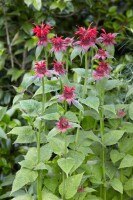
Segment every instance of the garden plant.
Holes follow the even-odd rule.
[[[101,199],[106,200],[127,200],[132,198],[133,194],[133,179],[132,175],[133,159],[132,144],[133,140],[132,133],[133,127],[132,123],[133,117],[133,104],[130,98],[133,92],[132,88],[128,83],[118,79],[119,68],[113,68],[114,54],[114,48],[117,38],[117,33],[108,33],[104,28],[99,29],[91,23],[87,28],[82,27],[78,27],[72,38],[60,36],[53,34],[54,27],[42,22],[40,25],[34,24],[32,31],[36,40],[35,58],[33,62],[32,70],[24,75],[21,85],[16,89],[18,93],[14,98],[12,108],[19,110],[24,125],[15,127],[7,135],[17,135],[15,142],[25,145],[30,144],[26,154],[19,164],[21,167],[15,177],[12,188],[11,196],[14,196],[13,200],[21,199],[56,200],[60,199],[83,200]],[[27,89],[32,86],[35,94],[31,95],[27,95]]]

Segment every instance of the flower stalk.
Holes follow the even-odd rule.
[[[101,140],[103,144],[104,129],[104,112],[103,108],[104,102],[104,88],[101,92],[101,102],[99,111],[100,117],[100,130]],[[106,200],[106,181],[105,166],[105,155],[104,146],[102,145],[101,151],[102,167],[102,174],[104,186],[103,187],[103,200]]]
[[[88,56],[86,52],[85,57],[85,76],[83,89],[82,98],[86,98],[85,97],[87,91],[87,87],[88,75]],[[75,150],[77,147],[78,140],[79,134],[79,132],[80,128],[77,128],[76,136],[75,141],[76,146]],[[79,117],[79,125],[81,123],[82,117],[82,113],[80,110]]]
[[[37,136],[37,150],[38,160],[38,164],[40,161],[40,148],[41,144],[39,143],[41,143],[41,139],[42,125],[42,121],[40,121],[39,130],[39,132]],[[37,190],[38,200],[42,200],[42,190],[41,175],[41,171],[38,171],[38,175],[37,186]],[[45,114],[44,113],[45,99],[46,101],[45,96],[45,84],[44,77],[42,77],[42,111],[41,115]]]

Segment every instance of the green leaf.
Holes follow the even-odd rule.
[[[113,89],[121,85],[123,83],[121,81],[117,80],[113,79],[115,80],[107,80],[106,87],[105,86],[106,91],[112,90]]]
[[[40,149],[40,162],[38,166],[37,163],[37,148],[33,147],[29,148],[29,149],[25,157],[25,160],[24,160],[18,163],[21,165],[21,166],[29,169],[32,169],[36,167],[36,168],[43,167],[41,168],[45,167],[44,165],[42,166],[42,163],[49,160],[50,159],[52,155],[52,151],[50,145],[48,144],[45,145],[43,145]]]
[[[56,177],[59,175],[56,176],[52,177],[54,176],[47,178],[45,176],[44,184],[47,189],[54,193],[55,193],[57,186],[58,188],[59,182],[59,177]]]
[[[33,3],[34,0],[24,0],[24,1],[27,5],[28,6]]]
[[[8,73],[7,74],[12,76],[11,81],[16,81],[24,72],[24,70],[22,69],[10,68],[12,69],[8,69]]]
[[[26,73],[23,78],[22,82],[20,86],[24,89],[24,92],[33,82],[34,84],[35,77],[29,73]]]
[[[58,134],[57,128],[53,128],[48,134],[47,137],[48,142],[49,142],[51,138]]]
[[[41,9],[42,5],[42,1],[40,0],[33,0],[33,4],[36,9],[39,10]]]
[[[132,121],[133,119],[133,101],[129,106],[128,112],[129,110],[129,116]]]
[[[22,111],[23,111],[32,116],[36,116],[39,115],[39,111],[41,110],[41,103],[35,100],[29,99],[31,100],[22,100],[21,99],[20,104]]]
[[[112,179],[110,183],[111,185],[114,189],[115,190],[121,193],[122,195],[123,193],[123,186],[121,182],[118,178],[114,178],[113,181]]]
[[[82,77],[85,77],[85,69],[83,68],[73,68],[72,70],[77,74]]]
[[[126,181],[124,185],[124,190],[128,191],[129,190],[133,190],[133,177],[132,177]]]
[[[24,194],[26,195],[22,195],[15,197],[12,199],[10,200],[33,200],[32,196],[29,194]]]
[[[27,50],[29,51],[34,48],[37,44],[38,38],[36,36],[32,36],[31,39],[27,40],[25,44],[25,48],[29,49]]]
[[[7,138],[7,137],[4,130],[0,127],[0,138],[8,139]]]
[[[72,52],[70,56],[71,62],[76,56],[80,55],[80,54],[82,50],[80,47],[75,47]]]
[[[49,143],[48,143],[44,145],[40,148],[40,161],[44,162],[49,160],[51,158],[52,154],[52,149]]]
[[[43,46],[39,45],[40,46],[37,46],[35,54],[36,58],[36,61],[38,59],[43,49]]]
[[[103,136],[103,143],[107,146],[113,145],[117,143],[118,141],[123,135],[125,131],[126,130],[112,130],[111,132],[107,133]]]
[[[70,199],[70,198],[74,197],[74,196],[77,192],[77,190],[80,184],[83,174],[82,172],[82,174],[78,174],[67,178],[65,181],[65,197],[66,199]],[[63,194],[63,183],[61,183],[61,185],[59,187],[59,191],[62,196]]]
[[[16,95],[13,100],[13,104],[17,103],[18,102],[23,99],[24,94],[22,93],[17,95]]]
[[[59,120],[60,116],[58,113],[51,113],[49,114],[45,114],[44,116],[38,117],[38,119],[51,120]]]
[[[119,151],[115,150],[111,150],[110,155],[110,157],[113,163],[115,163],[123,158],[125,155],[124,153],[120,153]]]
[[[83,114],[84,112],[84,107],[81,105],[83,104],[81,104],[77,101],[78,102],[73,102],[73,103],[77,109],[78,108]]]
[[[45,170],[46,169],[47,171],[47,166],[42,162],[38,163],[35,167],[34,170]]]
[[[131,95],[133,95],[133,87],[131,87],[128,92],[127,91],[126,98],[127,98]]]
[[[104,105],[103,107],[106,112],[106,110],[111,112],[113,112],[111,113],[116,114],[116,112],[114,104],[109,104],[111,105]]]
[[[28,169],[22,168],[17,172],[14,182],[13,183],[11,194],[12,193],[20,189],[27,184],[31,183],[35,181],[38,175],[38,173],[34,171]]]
[[[133,133],[133,123],[127,122],[123,122],[121,123],[123,130],[124,128],[125,132],[129,133]]]
[[[74,165],[71,170],[71,173],[75,171],[83,162],[85,157],[83,153],[79,152],[76,152],[72,150],[70,152],[69,150],[68,157],[71,157],[74,161]]]
[[[94,96],[89,96],[91,97],[87,97],[86,99],[80,99],[80,102],[95,110],[98,112],[100,112],[98,110],[100,102],[99,104],[99,98]]]
[[[7,109],[7,107],[4,107],[0,106],[0,122],[6,113]]]
[[[65,116],[69,121],[73,122],[77,122],[78,123],[79,122],[77,117],[75,113],[70,111],[69,111],[67,112],[66,112]]]
[[[123,159],[120,164],[119,168],[122,168],[133,167],[133,156],[128,154],[123,158]]]
[[[61,52],[55,52],[55,56],[58,62],[62,62],[63,57],[63,53]]]
[[[50,145],[54,153],[60,155],[60,156],[64,154],[65,146],[65,144],[63,140],[58,138],[52,137],[50,140]]]
[[[57,84],[57,81],[52,81],[51,83],[49,82],[50,83],[45,83],[45,91],[44,89],[46,95],[47,92],[48,93],[59,90],[60,89],[60,85]],[[37,90],[34,95],[34,96],[42,94],[42,86],[38,89]]]
[[[58,161],[58,164],[62,170],[66,173],[66,174],[68,178],[68,175],[74,165],[74,160],[72,158],[69,157],[65,158],[58,159],[57,163]]]
[[[16,127],[11,130],[8,134],[13,134],[18,136],[15,142],[16,143],[31,143],[36,141],[35,132],[33,131],[31,126],[24,126],[22,127]]]
[[[61,200],[61,199],[49,191],[45,189],[43,189],[42,194],[42,200]]]
[[[123,152],[128,153],[132,148],[133,141],[133,137],[128,137],[130,138],[126,137],[128,138],[123,138],[123,140],[121,140],[118,144],[120,151]]]
[[[99,137],[96,135],[91,131],[88,133],[88,138],[94,141],[98,142],[102,144],[102,143]]]

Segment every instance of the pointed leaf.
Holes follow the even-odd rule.
[[[77,56],[80,55],[80,54],[82,50],[81,48],[77,47],[75,47],[72,52],[70,57],[71,61]]]
[[[123,135],[125,131],[126,130],[114,130],[110,132],[105,134],[103,138],[103,143],[107,146],[113,145],[117,143],[118,141]]]
[[[7,137],[4,130],[0,127],[0,138],[8,139],[7,138]]]
[[[87,97],[86,99],[80,99],[80,102],[95,110],[98,112],[100,112],[98,110],[100,102],[99,104],[99,98],[95,96],[89,96],[91,97]]]
[[[129,116],[132,121],[133,119],[133,101],[129,106]]]
[[[38,175],[38,173],[34,171],[28,169],[22,168],[17,172],[14,182],[13,183],[11,194],[12,193],[20,189],[27,184],[31,183],[35,181]]]
[[[39,45],[40,46],[37,46],[35,54],[36,58],[36,61],[38,59],[43,49],[43,46]]]
[[[119,168],[122,168],[133,167],[133,156],[128,154],[123,158],[123,159],[120,164]]]
[[[133,190],[133,177],[132,177],[126,181],[124,185],[124,190],[128,191],[129,190]]]
[[[83,174],[82,172],[82,174],[78,174],[67,178],[65,181],[65,197],[66,199],[70,199],[70,198],[74,197],[74,196],[77,192],[79,185],[80,185]],[[61,185],[59,187],[59,191],[62,196],[63,194],[63,183],[61,183]]]
[[[110,155],[110,157],[113,163],[115,163],[123,158],[125,155],[124,153],[120,153],[119,151],[115,150],[111,150]]]
[[[121,182],[118,178],[114,178],[113,181],[112,179],[110,183],[111,185],[114,189],[115,190],[121,193],[122,195],[123,193],[123,186]]]
[[[58,162],[57,160],[59,167],[60,165],[60,167],[66,174],[67,176],[67,178],[70,171],[74,165],[74,163],[75,163],[73,159],[68,157],[69,158],[64,158],[58,159]]]
[[[31,126],[24,126],[22,127],[16,127],[11,130],[8,134],[13,134],[18,136],[15,142],[16,143],[31,143],[36,141],[35,132],[33,131]]]

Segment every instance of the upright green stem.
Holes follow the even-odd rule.
[[[120,179],[123,184],[123,171],[124,170],[120,169]],[[120,200],[123,200],[123,194],[120,194]]]
[[[87,91],[87,87],[88,75],[88,56],[86,52],[85,57],[85,76],[83,90],[82,94],[82,98],[86,98],[85,97]],[[79,134],[79,132],[80,128],[77,128],[76,136],[75,141],[76,147],[77,149],[77,145]],[[79,117],[79,125],[81,123],[82,117],[82,113],[80,110]]]
[[[38,200],[42,200],[42,190],[41,175],[41,171],[38,171],[38,175],[37,186],[37,190]],[[42,123],[40,120],[39,131],[39,132],[37,136],[37,150],[38,160],[38,164],[40,161],[40,143],[41,137],[42,127]],[[42,114],[41,112],[42,116],[44,113],[45,99],[45,89],[44,80],[44,76],[42,79]]]
[[[104,91],[102,91],[101,96],[101,103],[100,107],[101,106],[99,110],[100,116],[100,128],[101,140],[103,144],[104,129],[104,112],[103,108],[104,102]],[[106,181],[105,166],[105,157],[104,146],[102,146],[101,152],[102,166],[102,173],[104,185],[103,188],[103,200],[106,200]]]
[[[68,54],[66,54],[66,75],[68,78],[68,69],[69,63]]]
[[[62,175],[63,177],[62,176],[63,182],[63,195],[62,196],[63,200],[65,200],[65,196],[66,190],[65,192],[66,184],[66,176],[64,171]],[[67,133],[64,133],[64,140],[65,144],[64,153],[64,158],[66,158],[67,150]],[[67,111],[67,104],[66,100],[64,104],[65,112],[66,114]]]
[[[45,59],[47,60],[46,67],[47,69],[48,67],[48,54],[46,50],[45,52]]]

